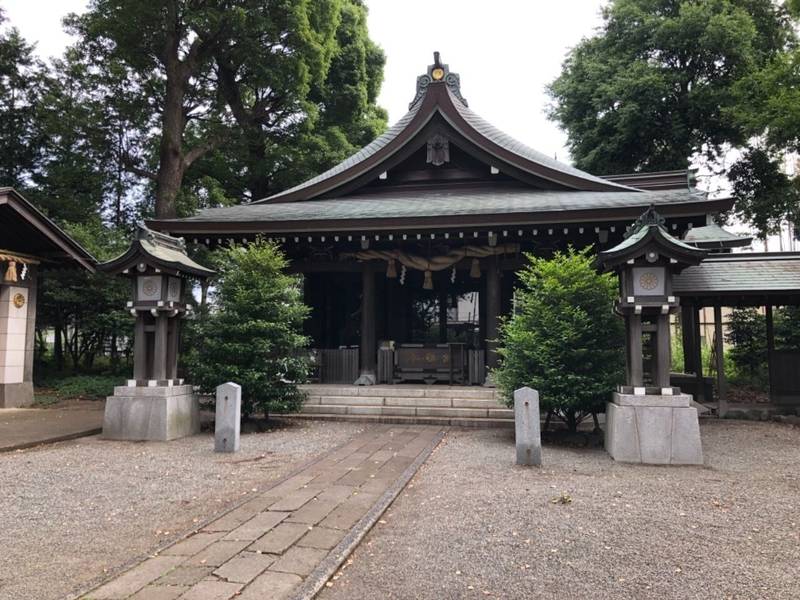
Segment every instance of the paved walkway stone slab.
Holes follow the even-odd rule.
[[[374,514],[379,514],[407,480],[409,467],[418,468],[442,433],[437,427],[380,425],[370,429],[298,473],[235,508],[190,536],[148,559],[87,595],[84,599],[103,600],[275,600],[288,598],[320,580],[320,573],[332,573],[352,548],[354,526],[359,523],[360,536],[373,522]]]

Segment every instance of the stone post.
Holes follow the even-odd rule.
[[[230,381],[216,388],[215,437],[215,452],[237,452],[240,448],[241,393],[241,386]]]
[[[527,387],[523,387],[514,392],[516,458],[516,465],[541,465],[541,441],[539,395],[537,391]]]

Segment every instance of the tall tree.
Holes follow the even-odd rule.
[[[597,36],[582,41],[567,57],[562,74],[548,88],[554,102],[549,115],[567,131],[570,151],[577,167],[600,173],[685,168],[689,157],[698,152],[715,161],[726,144],[743,145],[748,137],[729,111],[735,103],[734,86],[787,47],[795,36],[786,8],[775,2],[763,0],[613,0],[603,11],[603,24]]]
[[[279,8],[259,0],[251,0],[240,25],[231,29],[231,38],[228,43],[219,45],[215,53],[220,92],[228,106],[240,132],[234,151],[244,168],[243,192],[251,198],[261,198],[311,176],[370,141],[385,128],[386,114],[375,105],[382,78],[384,55],[368,36],[365,5],[359,0],[330,0],[316,3],[313,12],[307,16],[304,3],[289,4]],[[279,52],[287,45],[294,48],[294,52]]]
[[[326,164],[330,155],[342,156],[367,131],[383,127],[382,114],[374,108],[384,57],[367,36],[364,5],[360,0],[164,0],[144,4],[136,0],[92,0],[87,13],[68,17],[68,27],[79,36],[83,55],[94,58],[94,69],[111,79],[104,84],[110,90],[112,81],[138,91],[148,102],[153,119],[138,119],[137,128],[152,139],[132,145],[125,157],[128,170],[150,180],[155,190],[155,216],[165,218],[193,210],[196,201],[225,202],[244,196],[257,197],[294,182],[298,165],[307,165],[313,157]],[[360,100],[328,122],[327,114],[332,94],[350,95],[351,89],[326,91],[330,78],[355,67],[351,78]],[[348,65],[336,63],[345,53],[355,54]],[[109,93],[109,102],[116,105],[117,97]]]
[[[6,16],[0,11],[0,104],[0,184],[23,189],[30,185],[30,177],[37,170],[41,156],[42,133],[36,122],[36,115],[41,85],[46,72],[44,65],[36,58],[33,47],[22,38],[15,27],[6,27]]]
[[[186,170],[199,158],[223,141],[219,104],[216,100],[211,79],[211,52],[227,22],[222,16],[227,3],[181,0],[164,0],[144,4],[136,0],[92,0],[86,14],[69,16],[66,21],[68,28],[79,36],[98,69],[115,69],[117,77],[129,80],[147,94],[153,111],[158,115],[158,157],[156,170],[149,170],[132,156],[128,161],[131,170],[155,182],[155,213],[158,218],[176,217],[176,202]]]

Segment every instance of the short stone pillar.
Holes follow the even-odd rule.
[[[516,459],[517,465],[541,465],[541,439],[539,397],[539,392],[528,387],[523,387],[514,392]]]
[[[215,452],[237,452],[240,448],[241,391],[241,386],[235,383],[229,382],[216,387],[215,437]]]

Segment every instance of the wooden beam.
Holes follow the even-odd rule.
[[[629,385],[636,387],[644,386],[643,365],[642,330],[642,322],[641,315],[637,314],[632,314],[627,318],[629,369]]]
[[[727,388],[724,363],[724,352],[722,320],[722,314],[721,305],[714,306],[715,334],[715,345],[718,395],[718,408],[717,412],[719,417],[724,417],[728,410],[727,393]]]
[[[145,324],[145,315],[141,312],[137,312],[134,331],[134,371],[133,378],[138,381],[142,381],[148,379],[148,374],[147,369],[148,365],[146,331]]]
[[[163,380],[167,379],[167,363],[168,341],[168,317],[166,313],[160,312],[156,318],[156,324],[154,346],[153,369],[152,378],[156,380]]]

